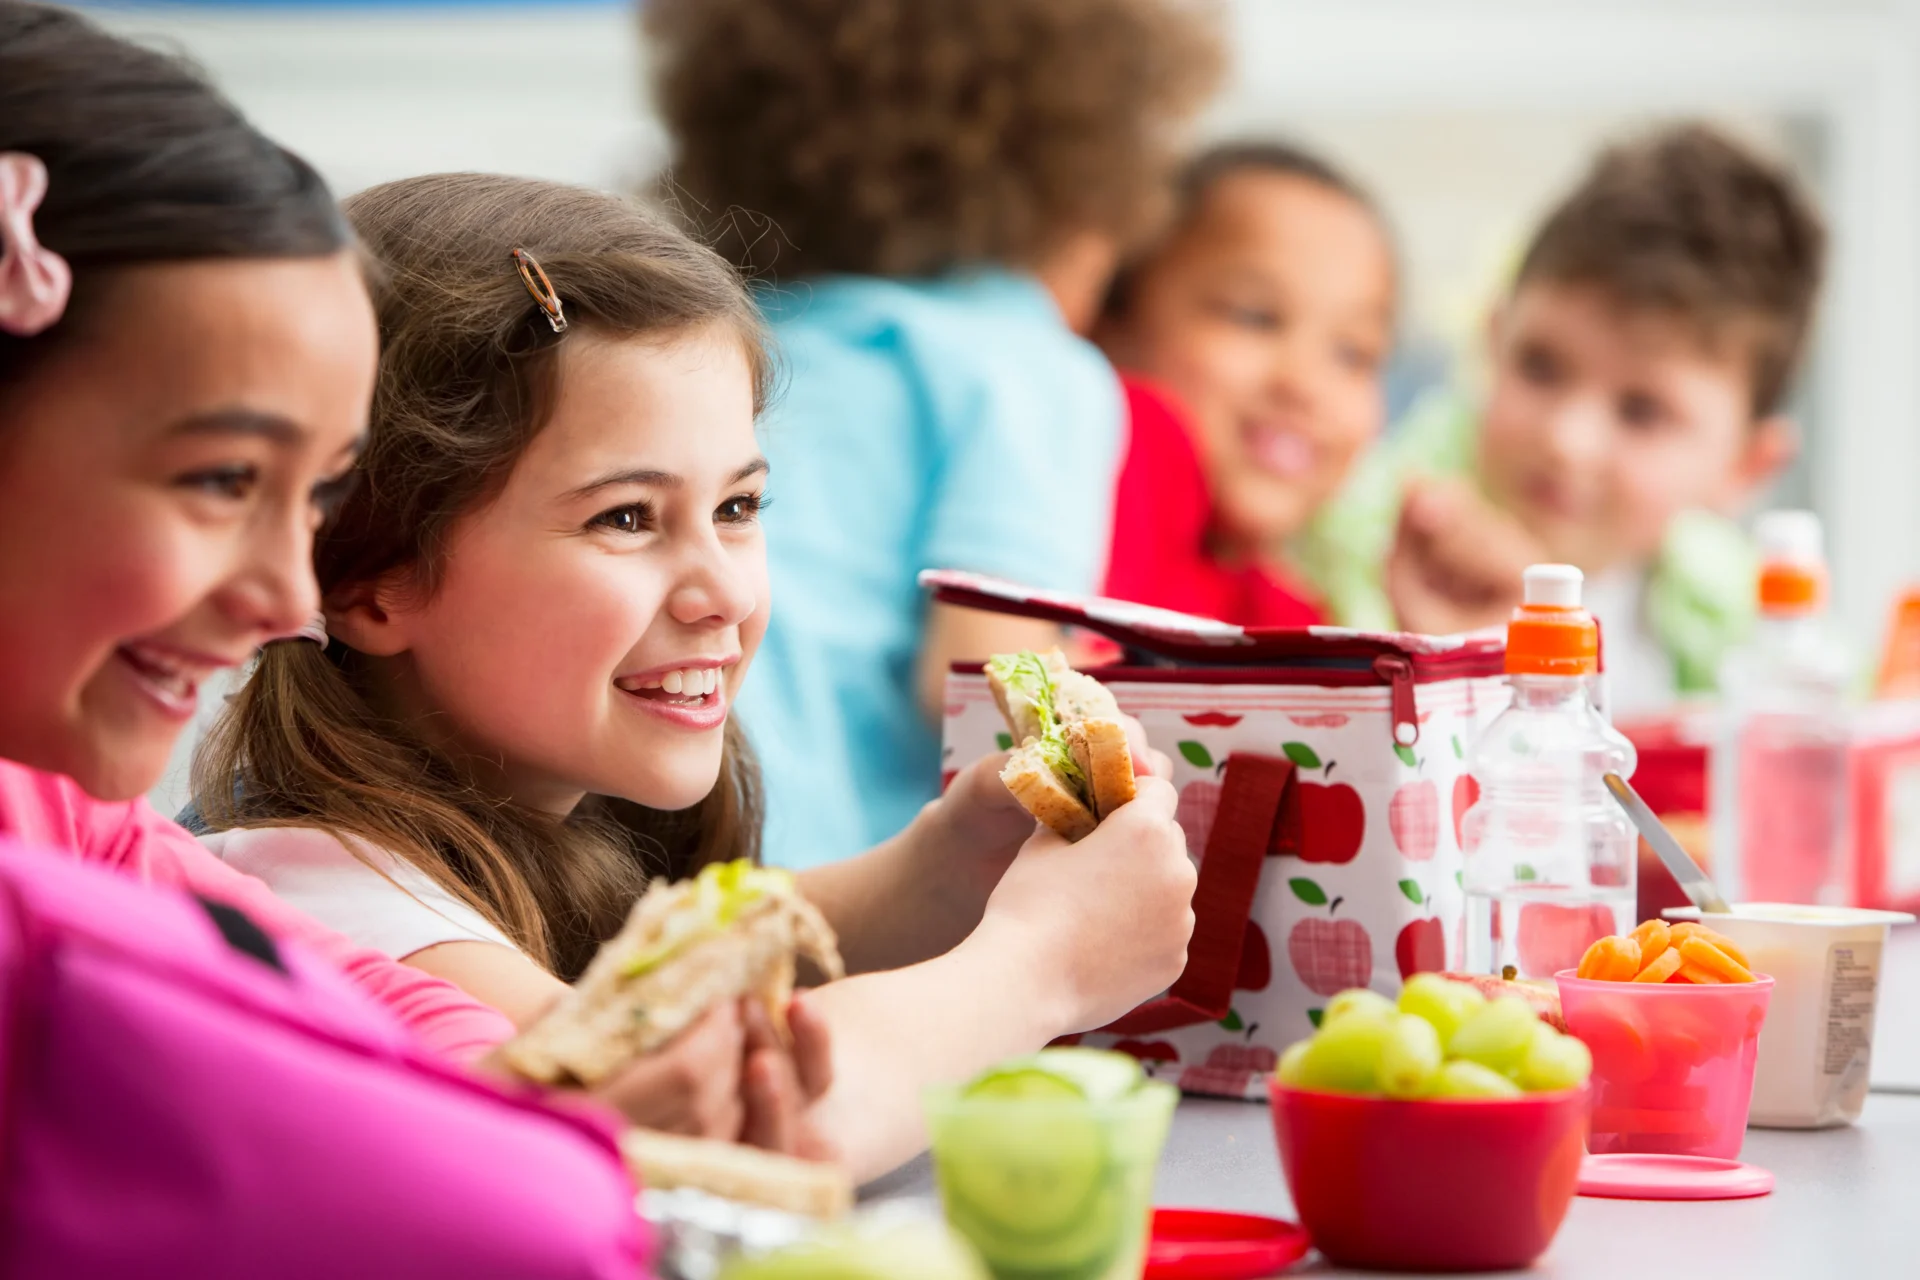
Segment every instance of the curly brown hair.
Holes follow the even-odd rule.
[[[1749,363],[1751,404],[1757,418],[1777,411],[1806,345],[1821,282],[1826,236],[1819,213],[1790,172],[1712,127],[1685,122],[1603,151],[1578,187],[1557,206],[1536,234],[1522,262],[1515,288],[1535,280],[1597,286],[1625,309],[1665,312],[1689,323],[1709,345],[1739,344]]]
[[[736,263],[757,274],[793,278],[834,272],[921,278],[969,264],[1036,265],[1067,236],[1092,230],[1130,246],[1159,220],[1183,125],[1211,94],[1223,62],[1214,0],[649,0],[646,17],[658,104],[678,148],[668,187]]]

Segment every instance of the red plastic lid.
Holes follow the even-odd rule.
[[[1267,1217],[1193,1209],[1155,1209],[1143,1280],[1256,1280],[1276,1274],[1303,1258],[1312,1248],[1306,1232],[1293,1223]]]
[[[1772,1172],[1733,1160],[1694,1156],[1651,1154],[1587,1155],[1582,1162],[1578,1186],[1580,1196],[1648,1200],[1707,1200],[1744,1198],[1767,1195],[1775,1188]]]

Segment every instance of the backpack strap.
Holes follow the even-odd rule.
[[[289,973],[275,943],[252,919],[233,906],[196,895],[196,900],[230,947],[284,974]]]
[[[1263,865],[1285,812],[1293,807],[1295,766],[1289,759],[1249,753],[1234,753],[1227,759],[1219,805],[1200,866],[1193,903],[1195,922],[1186,968],[1167,993],[1098,1030],[1119,1035],[1152,1034],[1223,1019],[1228,1015],[1250,916]]]

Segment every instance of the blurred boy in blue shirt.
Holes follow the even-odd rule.
[[[901,831],[939,788],[942,691],[949,664],[1058,640],[1050,625],[927,604],[915,581],[923,567],[962,568],[1061,590],[1090,591],[1101,581],[1124,410],[1115,374],[1078,333],[1092,323],[1116,259],[1159,218],[1179,125],[1198,109],[1218,70],[1217,35],[1189,0],[811,0],[653,0],[649,10],[660,109],[678,145],[671,180],[684,205],[727,216],[718,246],[753,275],[787,367],[787,385],[764,423],[774,502],[766,518],[775,610],[741,713],[765,770],[768,861],[801,868],[845,857]]]

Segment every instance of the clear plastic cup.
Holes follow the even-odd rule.
[[[966,1098],[956,1090],[930,1090],[925,1105],[937,1181],[947,1221],[972,1243],[996,1278],[1116,1280],[1140,1276],[1150,1226],[1153,1180],[1179,1096],[1172,1084],[1150,1080],[1119,1100],[1104,1102],[1051,1098]]]
[[[1654,1153],[1734,1158],[1740,1151],[1747,1122],[1760,1036],[1774,984],[1770,976],[1752,982],[1720,985],[1664,984],[1582,980],[1569,970],[1556,974],[1566,1025],[1592,1050],[1594,1103],[1588,1147],[1593,1154]]]
[[[1879,976],[1889,926],[1914,920],[1909,914],[1837,907],[1745,903],[1734,905],[1732,913],[1703,916],[1693,908],[1667,911],[1669,918],[1701,919],[1745,951],[1755,972],[1769,974],[1776,984],[1770,1012],[1761,1032],[1749,1122],[1758,1127],[1815,1128],[1849,1124],[1858,1118],[1867,1096]]]

